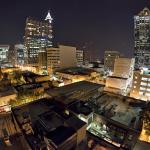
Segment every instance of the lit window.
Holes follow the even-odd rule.
[[[148,88],[147,91],[150,92],[150,88]]]
[[[146,90],[146,88],[142,87],[140,87],[140,90]]]
[[[143,92],[139,92],[140,95],[143,95]]]
[[[137,79],[137,76],[135,76],[135,79]]]
[[[144,81],[147,81],[149,79],[147,78],[142,77],[143,82]]]
[[[147,83],[141,82],[141,85],[145,85],[146,87]]]
[[[150,96],[150,93],[147,93],[144,95],[149,96]]]

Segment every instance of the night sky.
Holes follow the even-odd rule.
[[[30,16],[34,18],[41,19],[45,18],[46,14],[49,9],[51,10],[51,14],[54,20],[53,22],[54,36],[54,41],[58,43],[71,44],[82,45],[87,44],[93,56],[99,58],[103,57],[104,50],[118,50],[126,56],[132,56],[133,52],[133,16],[138,13],[146,6],[150,9],[150,0],[0,0],[0,44],[14,44],[23,41],[24,30],[26,17]]]

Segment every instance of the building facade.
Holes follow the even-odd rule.
[[[136,99],[140,99],[146,101],[150,101],[150,70],[143,70],[141,71],[135,71],[134,74],[133,82],[132,87],[130,94],[130,96],[136,98]]]
[[[134,48],[135,47],[134,53],[135,57],[135,68],[137,68],[137,69],[141,67],[150,67],[150,10],[148,8],[144,8],[138,15],[134,16],[134,32],[135,44]]]
[[[25,46],[22,44],[16,44],[14,47],[14,52],[15,58],[14,56],[15,60],[15,65],[23,66],[24,65],[27,63],[27,52]]]
[[[0,45],[0,63],[4,63],[8,61],[9,45]]]
[[[76,54],[77,62],[77,66],[82,66],[83,64],[84,58],[84,54],[83,50],[76,50]]]
[[[115,59],[120,57],[120,53],[117,51],[105,51],[104,58],[104,68],[106,71],[110,71],[113,72],[114,71],[114,67]]]
[[[133,71],[135,62],[135,59],[133,58],[119,58],[115,60],[114,69],[113,77],[114,76],[126,78],[128,78],[133,75]]]
[[[117,58],[119,59],[115,59],[114,70],[113,74],[112,75],[112,76],[107,77],[106,81],[106,85],[105,90],[107,91],[116,93],[125,95],[128,94],[129,91],[132,85],[133,73],[134,65],[135,61],[134,58]]]
[[[50,14],[48,11],[48,14],[45,19],[46,20],[38,21],[40,20],[35,20],[31,18],[27,18],[26,22],[25,33],[25,40],[24,38],[25,47],[27,48],[28,58],[28,63],[34,66],[38,65],[38,53],[41,52],[45,52],[46,50],[46,48],[52,47],[52,24],[51,26],[52,18],[51,19]]]
[[[41,73],[47,74],[47,52],[39,52],[38,57],[39,73]]]
[[[47,48],[47,65],[48,71],[49,73],[58,69],[61,69],[71,67],[75,67],[77,62],[76,59],[76,47],[67,46],[61,45],[60,44],[58,48]]]

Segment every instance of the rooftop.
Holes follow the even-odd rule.
[[[70,104],[68,103],[73,102],[73,99],[78,99],[76,98],[81,97],[87,95],[91,92],[97,90],[101,87],[103,87],[103,85],[98,84],[89,82],[87,81],[82,81],[78,82],[71,84],[61,87],[53,89],[51,89],[46,91],[47,93],[48,94],[53,97],[58,98],[60,99],[57,99],[65,104]]]
[[[34,24],[45,24],[49,25],[49,22],[45,20],[40,20],[32,17],[28,17],[27,20],[28,22],[26,23],[30,22],[34,22]]]
[[[150,10],[146,7],[137,15],[142,16],[150,16]]]
[[[94,100],[93,99],[90,103],[89,101],[89,106],[95,107],[94,108],[96,113],[107,118],[120,123],[123,125],[128,126],[126,127],[132,128],[136,130],[140,130],[140,114],[142,110],[140,102],[139,104],[135,102],[132,98],[122,96],[110,93],[104,92],[103,94]]]
[[[56,145],[60,145],[61,144],[69,138],[74,134],[76,133],[74,129],[71,127],[61,126],[52,131],[48,133],[47,134],[47,138],[51,139]]]
[[[9,45],[0,45],[0,48],[9,48]]]
[[[89,75],[93,72],[96,72],[94,70],[86,68],[78,67],[71,67],[73,68],[68,68],[57,71],[58,72],[72,75]]]
[[[15,89],[11,86],[1,86],[0,89],[0,97],[2,97],[12,95],[17,93]]]
[[[82,101],[77,101],[77,102],[72,104],[72,105],[69,106],[69,110],[70,110],[75,113],[79,115],[80,114],[84,114],[86,116],[90,114],[91,114],[92,110],[90,107],[86,106],[84,102]]]
[[[77,130],[81,128],[87,124],[75,116],[73,116],[68,119],[66,121],[67,124]]]
[[[44,127],[44,129],[45,127],[47,131],[50,131],[59,127],[60,125],[61,127],[64,123],[63,119],[56,114],[56,113],[52,111],[49,111],[44,113],[40,115],[39,114],[39,118],[41,123]]]
[[[85,125],[87,124],[81,120],[77,117],[71,112],[64,108],[58,107],[56,107],[52,109],[54,111],[64,120],[66,124],[72,127],[77,130],[84,126]]]
[[[32,102],[33,103],[28,103],[28,104],[15,109],[13,109],[14,114],[17,118],[19,123],[21,124],[22,121],[21,116],[21,115],[27,113],[25,114],[29,114],[32,122],[34,124],[39,118],[38,116],[41,114],[46,113],[44,112],[50,111],[51,108],[55,106],[51,105],[53,104],[49,105],[47,103],[47,99],[40,99],[40,100]]]
[[[41,77],[48,76],[46,75],[42,75],[36,74],[32,72],[28,71],[26,71],[21,74],[25,77],[33,77],[31,78]]]
[[[67,123],[70,127],[71,126],[76,129],[82,127],[85,123],[79,119],[74,115],[71,112],[67,113],[65,111],[66,109],[62,107],[60,103],[52,99],[41,99],[41,100],[34,102],[13,110],[14,113],[18,118],[21,125],[21,120],[20,117],[23,114],[29,114],[33,125],[36,124],[37,121],[39,121],[46,130],[46,131],[50,131],[60,126],[64,125],[64,123],[65,121],[67,126]],[[73,120],[77,123],[72,122]]]
[[[19,91],[23,89],[33,89],[42,87],[42,85],[38,83],[33,84],[31,83],[32,84],[27,84],[19,85],[15,87],[17,91]]]

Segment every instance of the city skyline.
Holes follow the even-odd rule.
[[[0,25],[0,150],[87,150],[150,150],[150,0],[119,0],[76,0],[72,1],[68,0],[63,1],[53,0],[26,0],[22,1],[18,0],[1,0],[0,11],[1,24]]]
[[[102,58],[105,50],[116,50],[128,56],[132,57],[134,52],[134,26],[134,21],[133,17],[141,11],[145,7],[150,8],[150,2],[146,1],[144,2],[141,0],[135,1],[122,1],[116,0],[114,3],[109,0],[103,1],[102,2],[96,1],[94,2],[86,1],[78,2],[80,1],[72,2],[67,1],[65,2],[60,2],[52,0],[48,1],[48,0],[37,2],[34,0],[29,1],[19,2],[19,0],[15,0],[15,1],[7,3],[7,1],[1,2],[0,17],[1,15],[1,25],[0,34],[1,32],[0,43],[3,44],[14,44],[18,43],[23,42],[24,31],[25,23],[26,18],[30,16],[36,19],[44,20],[44,19],[49,9],[51,13],[53,18],[54,42],[63,44],[72,45],[72,44],[76,46],[81,45],[88,43],[89,49],[94,57]]]

